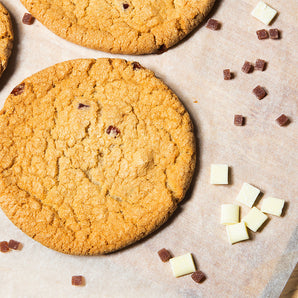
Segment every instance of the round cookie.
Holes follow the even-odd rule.
[[[116,59],[88,59],[72,60],[55,65],[31,76],[15,87],[5,103],[0,115],[0,206],[13,223],[34,239],[48,247],[68,254],[87,255],[108,253],[124,247],[144,237],[162,225],[174,211],[189,187],[195,166],[195,142],[192,123],[187,112],[175,94],[151,71],[143,68],[139,63]]]
[[[13,32],[11,20],[8,12],[4,6],[3,6],[0,1],[0,78],[5,69],[6,69],[9,57],[10,57],[13,45]]]
[[[111,1],[99,0],[95,1],[61,0],[21,0],[24,6],[41,22],[52,31],[61,37],[77,44],[107,52],[126,54],[145,54],[164,51],[177,43],[196,27],[210,11],[215,1],[216,0],[181,0],[177,1],[167,0],[144,1],[138,0],[115,0]]]

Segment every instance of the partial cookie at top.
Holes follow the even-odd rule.
[[[13,31],[12,26],[11,19],[8,12],[4,6],[3,6],[0,1],[0,76],[1,76],[5,69],[6,69],[9,57],[10,57],[13,45]]]
[[[13,223],[34,239],[51,248],[65,253],[82,255],[112,252],[128,245],[144,237],[162,225],[174,211],[184,196],[191,181],[195,165],[195,142],[192,123],[188,113],[174,93],[150,71],[137,64],[118,59],[80,59],[60,63],[33,75],[16,87],[6,101],[0,115],[0,206]]]
[[[177,1],[165,0],[148,1],[132,0],[117,0],[109,1],[99,0],[95,1],[47,0],[20,0],[24,5],[36,18],[57,35],[72,42],[88,47],[112,53],[133,54],[144,54],[153,53],[166,50],[181,40],[199,24],[212,8],[215,0],[181,0]]]

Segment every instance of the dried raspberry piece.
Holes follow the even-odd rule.
[[[80,103],[79,103],[78,108],[79,109],[89,108],[91,106],[87,105],[84,104]]]
[[[279,125],[281,126],[285,126],[289,123],[289,119],[285,114],[281,114],[276,120]]]
[[[120,131],[117,127],[113,126],[109,126],[106,131],[107,134],[115,138],[120,134]]]
[[[255,70],[257,70],[264,71],[265,69],[266,63],[265,61],[261,59],[257,59],[255,65]]]
[[[279,30],[277,29],[269,29],[269,35],[270,39],[279,39]]]
[[[34,22],[35,18],[30,14],[29,13],[25,13],[22,19],[22,22],[27,25],[32,25]]]
[[[234,125],[237,126],[243,126],[244,124],[244,117],[241,115],[234,115]]]
[[[133,70],[140,69],[143,67],[139,64],[141,63],[135,62],[132,63]]]
[[[15,96],[19,95],[24,92],[25,87],[25,83],[22,83],[18,85],[11,91],[11,94]]]
[[[85,284],[85,280],[83,276],[72,276],[72,285],[79,286],[84,286]]]
[[[263,29],[261,30],[256,31],[257,36],[259,40],[267,39],[269,36],[267,30]]]
[[[9,248],[11,249],[18,250],[20,245],[20,242],[16,241],[11,239],[8,244]]]
[[[196,283],[200,283],[206,279],[206,277],[204,273],[202,271],[198,270],[192,274],[191,277]]]
[[[224,81],[225,80],[231,80],[233,77],[233,75],[230,71],[230,69],[227,69],[223,70]]]
[[[159,249],[158,254],[159,256],[162,261],[162,262],[166,262],[170,260],[169,259],[173,258],[172,257],[170,253],[167,249],[164,248],[160,250]]]
[[[220,28],[220,24],[217,20],[213,19],[209,19],[206,26],[208,29],[215,30],[219,30]]]
[[[247,74],[251,72],[252,72],[253,68],[252,64],[250,62],[246,61],[245,61],[244,65],[243,65],[241,70],[243,71],[241,72],[247,73]]]
[[[5,253],[9,251],[10,250],[8,244],[8,242],[7,241],[4,241],[0,242],[0,251],[3,253]]]
[[[265,90],[259,85],[253,89],[253,92],[258,99],[260,100],[264,98],[267,94]]]

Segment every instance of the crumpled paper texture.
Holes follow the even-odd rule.
[[[258,40],[255,31],[267,27],[252,17],[250,13],[259,0],[219,0],[210,15],[222,23],[221,31],[212,31],[202,26],[177,46],[160,55],[132,56],[112,55],[75,45],[56,36],[37,21],[32,26],[22,25],[21,18],[26,11],[19,1],[1,0],[12,15],[16,37],[13,54],[7,69],[0,80],[0,92],[1,108],[11,90],[26,77],[55,63],[70,59],[85,57],[119,57],[140,62],[144,66],[153,70],[179,97],[191,115],[197,136],[198,164],[191,188],[178,210],[163,227],[146,239],[118,252],[105,256],[83,257],[64,255],[44,247],[17,229],[0,210],[0,240],[15,239],[23,243],[23,249],[5,254],[0,253],[0,293],[10,297],[214,297],[278,297],[298,259],[297,242],[297,203],[298,159],[297,93],[298,89],[297,63],[298,59],[297,42],[297,4],[295,0],[287,1],[265,1],[280,13],[271,27],[281,29],[281,40]],[[234,202],[243,182],[248,182],[261,189],[265,196],[273,196],[287,200],[284,216],[280,218],[272,216],[259,233],[250,233],[251,240],[231,246],[228,242],[224,226],[220,225],[220,204]],[[157,251],[165,246],[176,256],[189,252],[193,253],[198,268],[207,275],[206,282],[196,285],[189,276],[174,278],[169,264],[160,262]],[[226,186],[209,185],[210,163],[227,163],[230,167],[231,183]],[[267,69],[263,72],[255,71],[249,75],[240,71],[245,60],[254,63],[257,58],[267,60]],[[258,85],[265,87],[269,94],[260,102],[252,93],[252,89]],[[71,275],[85,275],[86,287],[71,287]],[[279,127],[274,120],[282,113],[288,115],[292,122],[286,127]],[[246,116],[246,125],[240,128],[233,125],[234,113]],[[229,67],[236,77],[230,81],[224,81],[222,71]],[[250,210],[241,205],[241,217]],[[260,207],[261,198],[255,206]]]

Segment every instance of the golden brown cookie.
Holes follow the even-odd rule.
[[[53,32],[63,38],[80,45],[112,53],[133,54],[147,54],[165,50],[176,44],[197,26],[208,13],[216,0],[181,0],[177,1],[167,0],[144,1],[136,0],[115,0],[111,1],[99,0],[95,1],[75,0],[21,0],[25,7],[40,21]]]
[[[4,6],[3,6],[0,1],[0,78],[5,69],[6,69],[9,57],[10,57],[13,45],[13,32],[11,20],[8,12]]]
[[[144,237],[156,229],[168,219],[184,196],[191,180],[195,165],[195,144],[192,124],[189,115],[175,94],[159,79],[155,77],[153,72],[142,67],[138,63],[115,59],[81,59],[60,63],[44,70],[26,79],[11,92],[0,114],[0,205],[12,222],[34,239],[51,248],[65,253],[82,255],[112,252],[128,245]]]

